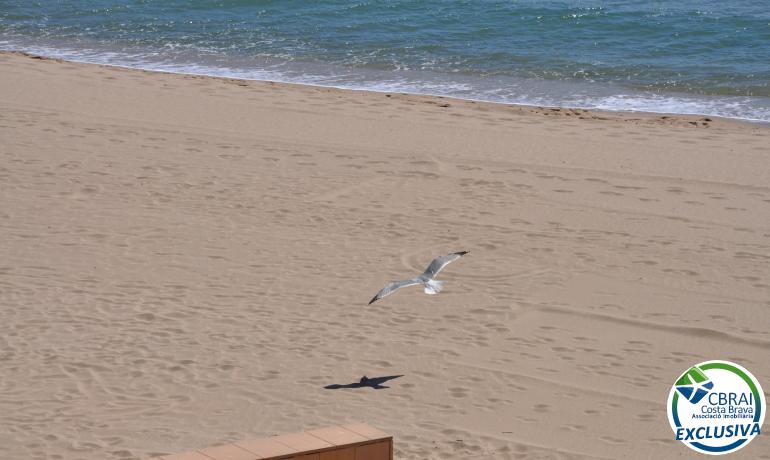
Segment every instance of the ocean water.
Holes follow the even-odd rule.
[[[73,60],[179,72],[324,85],[347,88],[443,95],[496,102],[606,109],[703,114],[770,122],[770,0],[677,1],[673,0],[558,1],[416,0],[405,1],[195,0],[72,0],[66,1],[0,0],[0,49],[24,51]]]

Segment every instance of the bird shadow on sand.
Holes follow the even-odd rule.
[[[357,382],[346,384],[333,384],[322,387],[325,389],[329,389],[333,390],[340,389],[351,389],[368,387],[377,390],[391,388],[382,384],[388,381],[404,376],[402,375],[393,375],[391,376],[387,376],[371,378],[364,376]]]

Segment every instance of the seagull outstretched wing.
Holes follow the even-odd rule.
[[[380,299],[385,297],[391,294],[397,290],[401,288],[414,285],[423,284],[423,281],[419,278],[410,279],[392,282],[390,283],[380,291],[369,301],[369,305]]]
[[[445,266],[457,259],[468,253],[468,251],[462,251],[443,256],[439,256],[433,260],[425,271],[421,276],[429,279],[433,279]]]

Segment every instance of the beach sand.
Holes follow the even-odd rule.
[[[361,421],[395,435],[396,459],[704,458],[675,440],[665,413],[670,385],[690,366],[709,359],[730,359],[748,368],[770,391],[770,127],[721,119],[509,106],[439,98],[168,74],[56,61],[5,52],[0,61],[0,459],[128,459],[175,452],[243,439]],[[419,274],[435,256],[461,250],[471,251],[440,274],[447,284],[441,295],[427,296],[418,288],[405,289],[367,308],[366,303],[386,282]],[[353,383],[362,377],[400,376],[383,389],[323,389],[327,385]],[[770,459],[770,437],[763,434],[731,459]]]

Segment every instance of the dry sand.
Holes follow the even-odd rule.
[[[770,390],[770,127],[724,120],[515,107],[444,99],[166,74],[37,59],[6,52],[0,60],[0,459],[122,459],[174,452],[249,437],[362,421],[394,434],[397,459],[622,458],[704,458],[676,442],[667,421],[665,402],[673,381],[690,365],[718,357],[743,364]],[[471,253],[441,273],[448,286],[439,296],[426,296],[417,288],[401,291],[368,308],[365,303],[388,281],[418,274],[435,255],[467,249]],[[364,374],[373,377],[404,374],[386,389],[326,390],[322,386],[355,382]],[[731,458],[770,458],[770,437],[764,434]]]

